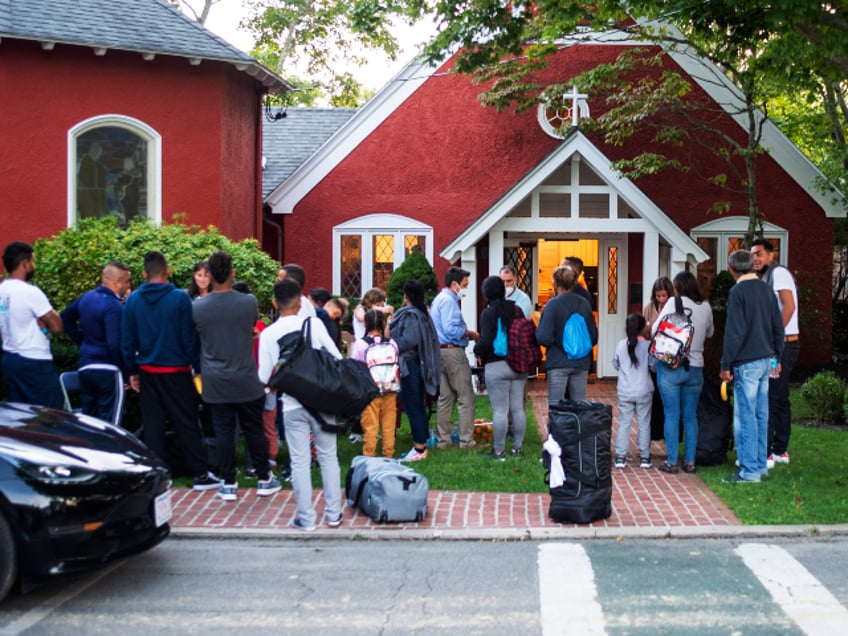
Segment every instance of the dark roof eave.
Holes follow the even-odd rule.
[[[114,50],[135,53],[142,55],[181,57],[187,60],[213,61],[232,64],[240,72],[245,73],[272,92],[281,93],[287,93],[292,91],[293,87],[283,79],[246,54],[240,58],[230,58],[190,55],[184,53],[154,50],[148,50],[110,45],[99,45],[95,43],[85,43],[50,39],[41,37],[25,37],[15,34],[6,34],[0,33],[0,44],[4,38],[34,41],[42,43],[60,44],[95,49]]]

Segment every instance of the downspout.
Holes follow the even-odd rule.
[[[261,247],[263,238],[263,208],[262,191],[263,179],[262,156],[262,101],[267,91],[262,87],[257,93],[259,97],[258,103],[259,111],[255,113],[255,161],[254,159],[255,173],[254,204],[254,236]]]

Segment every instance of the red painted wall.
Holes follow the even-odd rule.
[[[5,39],[0,44],[0,157],[0,190],[3,194],[2,221],[4,241],[33,239],[53,234],[67,226],[67,131],[89,117],[117,113],[141,120],[162,135],[162,219],[168,222],[174,214],[185,213],[187,222],[204,226],[214,224],[233,239],[261,235],[255,221],[262,202],[256,184],[259,109],[256,84],[227,64],[208,61],[192,67],[186,59],[160,56],[146,63],[139,54],[109,50],[104,57],[96,57],[90,48],[57,44],[53,51],[43,51],[38,43]]]
[[[363,215],[383,212],[403,215],[434,226],[436,254],[513,186],[560,143],[546,135],[537,124],[535,111],[513,114],[482,108],[476,98],[481,89],[463,77],[434,75],[309,193],[285,220],[285,260],[301,263],[309,274],[308,287],[332,285],[331,247],[333,226]],[[758,159],[758,195],[768,220],[790,230],[789,264],[812,289],[830,290],[832,223],[806,193],[766,155]],[[706,212],[715,202],[727,199],[731,202],[731,214],[747,215],[747,197],[721,190],[691,173],[665,171],[657,176],[640,179],[636,184],[688,233],[693,227],[718,217]],[[563,50],[555,67],[547,73],[550,78],[565,80],[600,62],[613,60],[622,49],[615,46],[583,46]],[[630,157],[654,145],[647,130],[618,147],[607,146],[596,136],[592,140],[612,159]],[[709,175],[726,169],[719,160],[704,154],[698,170]],[[823,292],[814,301],[824,324],[829,324],[830,311],[829,294]],[[728,132],[744,140],[744,132],[728,118],[724,125]],[[437,257],[436,268],[440,280],[448,264]],[[631,282],[640,282],[641,268],[631,267]],[[603,104],[590,104],[595,117],[605,110]],[[695,97],[707,98],[697,87]],[[824,360],[830,352],[819,352]],[[665,146],[660,150],[674,156]]]

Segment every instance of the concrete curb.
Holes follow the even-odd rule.
[[[733,539],[820,537],[833,537],[848,536],[848,524],[826,525],[730,526],[679,526],[611,528],[602,527],[552,528],[547,527],[470,529],[456,528],[434,529],[394,529],[390,527],[353,529],[339,528],[320,528],[313,532],[307,533],[293,529],[210,528],[172,528],[171,536],[178,539],[267,539],[306,540],[311,539],[353,541],[396,540],[503,541],[662,539],[685,539],[700,538]]]

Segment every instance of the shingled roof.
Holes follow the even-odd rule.
[[[325,109],[317,108],[288,108],[285,118],[263,124],[263,153],[265,161],[263,172],[263,199],[281,184],[302,164],[311,156],[346,122],[356,113],[358,109],[348,108]]]
[[[204,60],[211,60],[231,63],[241,72],[247,73],[268,88],[280,92],[287,92],[292,89],[284,80],[260,64],[250,56],[225,41],[162,0],[0,0],[0,39],[9,38],[41,41],[46,47],[58,44],[86,46],[94,49],[134,51],[144,55],[167,55],[183,57],[196,64]]]

